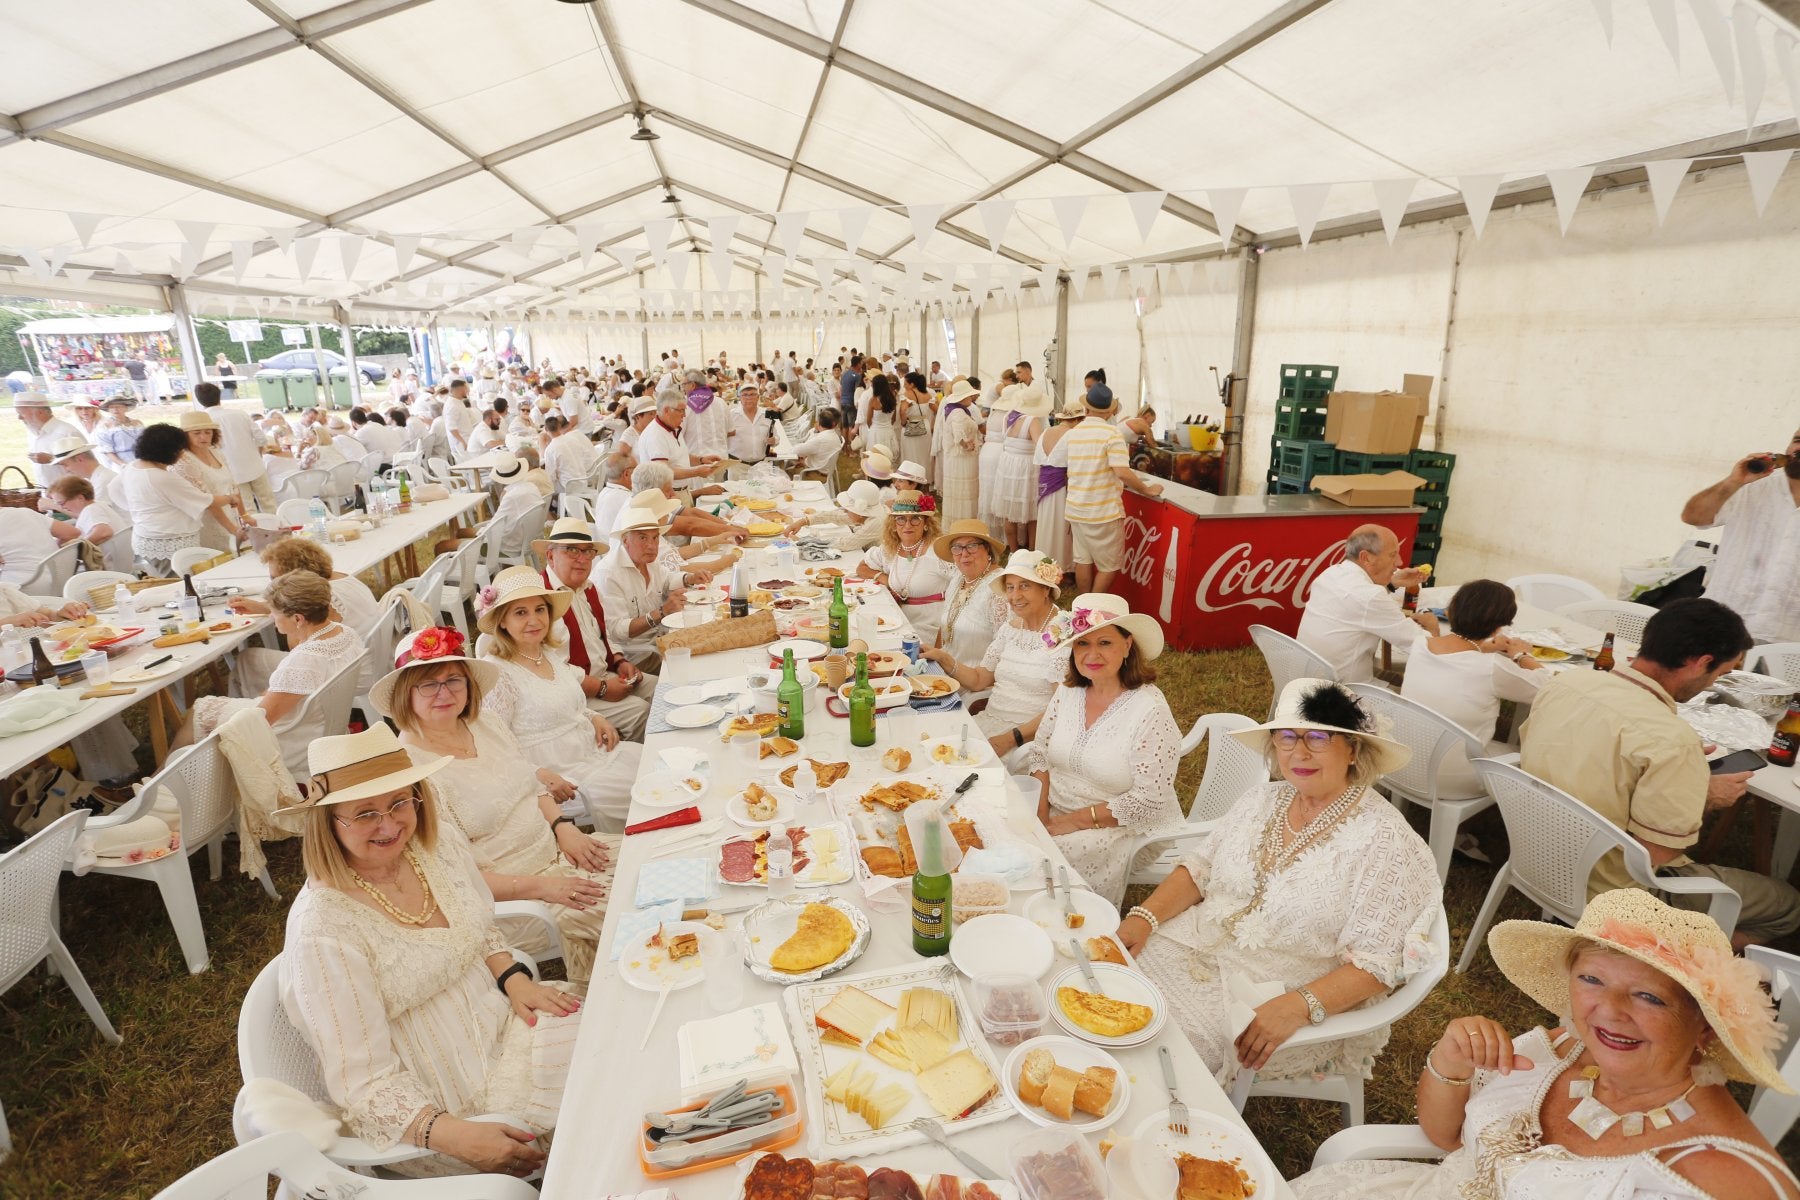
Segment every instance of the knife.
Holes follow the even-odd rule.
[[[983,1180],[996,1180],[1002,1178],[999,1174],[971,1155],[952,1144],[938,1122],[930,1118],[919,1118],[913,1122],[930,1139],[945,1149],[967,1168],[974,1172],[977,1178]]]
[[[977,782],[979,777],[977,773],[971,773],[954,789],[953,797],[960,797],[966,792]]]
[[[1066,866],[1058,866],[1058,876],[1063,893],[1062,904],[1067,928],[1073,929],[1084,923],[1077,920],[1078,915],[1073,905]]]
[[[1050,862],[1047,858],[1043,860],[1044,880],[1047,895],[1054,905],[1056,898],[1056,892],[1054,879]]]
[[[1097,976],[1092,969],[1090,958],[1077,938],[1069,937],[1068,943],[1072,957],[1075,959],[1090,990],[1095,994],[1104,996],[1105,994]]]

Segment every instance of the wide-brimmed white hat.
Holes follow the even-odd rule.
[[[1122,626],[1133,638],[1146,662],[1161,655],[1165,645],[1164,635],[1156,619],[1148,614],[1132,612],[1128,601],[1114,593],[1085,593],[1076,597],[1068,613],[1068,621],[1061,644],[1072,644],[1076,637],[1110,625]]]
[[[608,544],[595,536],[592,526],[587,522],[575,517],[561,517],[553,524],[548,537],[532,540],[531,548],[535,554],[545,555],[551,550],[561,547],[569,548],[592,547],[601,555],[608,551]]]
[[[1264,724],[1232,733],[1233,737],[1261,753],[1267,753],[1273,731],[1286,729],[1299,731],[1322,730],[1357,737],[1377,776],[1403,768],[1412,759],[1412,750],[1407,746],[1383,735],[1372,716],[1366,713],[1353,694],[1334,681],[1317,678],[1299,678],[1289,682],[1282,690],[1274,713]]]
[[[944,561],[954,563],[955,559],[951,549],[952,544],[959,539],[974,538],[981,540],[988,548],[991,561],[998,563],[1004,554],[1004,543],[993,537],[985,522],[975,518],[963,518],[954,522],[935,539],[933,545],[933,553]]]
[[[496,459],[491,471],[492,479],[509,482],[523,476],[527,468],[525,461],[516,455],[509,452],[502,452]]]
[[[865,518],[871,518],[883,514],[886,508],[879,486],[867,479],[857,479],[840,492],[836,498],[837,505],[846,511]]]
[[[1013,393],[1012,400],[1008,407],[1025,417],[1038,418],[1049,416],[1051,412],[1051,399],[1041,388],[1029,388],[1023,384],[1015,384],[1008,390]]]
[[[321,805],[335,805],[367,800],[407,787],[430,776],[450,761],[442,755],[417,762],[387,724],[378,722],[362,732],[316,738],[308,748],[309,779],[300,781],[300,801],[274,810],[274,817],[301,814]]]
[[[1570,970],[1564,965],[1570,945],[1578,938],[1635,959],[1664,974],[1694,997],[1713,1034],[1703,1051],[1730,1077],[1793,1095],[1795,1089],[1784,1080],[1773,1059],[1785,1036],[1770,998],[1763,990],[1764,972],[1758,965],[1735,955],[1730,939],[1709,915],[1674,908],[1643,889],[1627,888],[1605,892],[1591,899],[1575,927],[1530,920],[1507,920],[1493,927],[1487,942],[1496,964],[1508,980],[1551,1013],[1567,1018],[1570,1012]]]
[[[1017,577],[1050,589],[1053,597],[1060,591],[1063,568],[1050,556],[1034,549],[1022,548],[1013,552],[990,585],[997,594],[1004,596],[1007,577]]]
[[[882,447],[873,447],[862,457],[861,466],[864,476],[869,479],[884,481],[891,479],[894,473],[892,461]]]
[[[498,627],[502,610],[513,601],[542,597],[547,598],[552,622],[562,620],[573,599],[573,593],[566,589],[553,589],[546,587],[541,576],[530,566],[518,565],[503,569],[479,595],[477,624],[482,632],[493,635]]]
[[[925,468],[912,460],[903,460],[899,466],[894,469],[894,478],[922,484],[927,482],[927,474]]]
[[[657,400],[653,394],[647,393],[633,399],[629,407],[629,416],[633,418],[657,412]]]
[[[83,394],[72,399],[67,407],[74,408],[82,408],[100,411],[103,407],[99,400],[91,396]]]
[[[183,432],[206,431],[218,432],[219,428],[210,413],[205,410],[190,410],[179,413],[177,421],[178,426]]]
[[[970,396],[978,395],[979,390],[969,383],[966,377],[960,377],[953,383],[944,397],[944,403],[953,403]]]
[[[667,495],[658,487],[634,493],[626,507],[647,509],[656,515],[659,521],[665,522],[684,507],[680,501]]]
[[[52,462],[60,462],[84,453],[91,453],[94,447],[84,438],[77,436],[59,438],[50,445],[48,452]]]
[[[396,647],[394,669],[375,682],[369,693],[371,703],[385,717],[395,718],[394,694],[400,677],[408,667],[456,662],[463,663],[476,689],[483,693],[491,689],[498,680],[498,669],[493,663],[470,657],[463,652],[468,640],[459,630],[446,626],[430,626],[407,635]]]

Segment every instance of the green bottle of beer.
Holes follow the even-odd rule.
[[[843,594],[842,576],[836,576],[833,581],[833,596],[828,609],[829,635],[829,647],[837,651],[847,648],[849,641],[849,610]]]
[[[876,694],[868,678],[867,653],[858,653],[856,660],[856,676],[849,693],[849,716],[851,745],[859,747],[874,746],[876,738],[875,728]]]
[[[917,868],[912,880],[912,946],[920,956],[938,956],[947,953],[950,944],[952,921],[952,881],[946,866],[943,841],[945,834],[944,823],[935,805],[916,825],[918,835],[916,848]]]
[[[777,703],[780,720],[779,732],[781,736],[798,741],[804,734],[805,691],[797,679],[793,650],[789,648],[783,651],[783,676],[777,690]]]
[[[403,469],[397,472],[399,505],[402,510],[410,509],[411,493],[407,471]]]

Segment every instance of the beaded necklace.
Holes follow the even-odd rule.
[[[409,846],[405,851],[405,856],[411,864],[423,890],[424,901],[421,912],[416,916],[404,912],[391,902],[381,891],[355,871],[351,872],[357,884],[377,901],[381,908],[397,921],[410,926],[422,926],[431,920],[437,908],[434,896],[425,873],[417,857]]]

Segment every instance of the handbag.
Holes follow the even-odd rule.
[[[0,469],[0,508],[36,508],[41,494],[40,490],[22,468],[14,464],[9,464]],[[5,486],[5,482],[8,472],[16,472],[26,486],[17,488]]]

